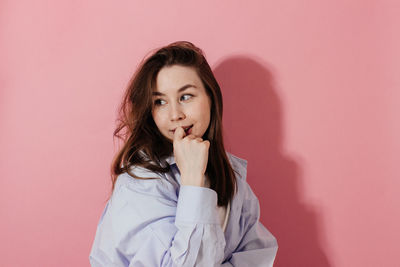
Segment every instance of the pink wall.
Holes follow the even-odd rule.
[[[275,266],[398,266],[398,253],[400,238],[400,172],[398,167],[400,151],[400,74],[399,1],[253,1],[203,1],[199,2],[167,1],[137,3],[130,1],[4,1],[0,3],[0,148],[0,266],[89,266],[88,256],[99,217],[109,192],[109,166],[114,152],[112,134],[117,107],[124,87],[139,61],[150,49],[177,40],[190,40],[204,49],[222,86],[225,99],[225,122],[228,150],[249,160],[249,181],[261,202],[262,221],[276,236],[280,246]]]

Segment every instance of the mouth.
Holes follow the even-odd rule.
[[[186,135],[189,135],[191,132],[191,128],[192,130],[193,125],[189,125],[191,126],[185,127],[183,128],[185,132]]]
[[[193,125],[188,125],[190,126],[182,126],[183,130],[184,130],[186,135],[189,135],[191,132],[191,128],[192,130]],[[172,130],[171,130],[174,135],[175,130],[176,129]]]

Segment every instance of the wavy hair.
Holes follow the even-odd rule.
[[[223,106],[221,90],[207,61],[201,49],[186,40],[172,43],[153,52],[142,61],[129,83],[119,109],[119,115],[113,136],[123,141],[123,145],[116,155],[111,165],[112,191],[119,175],[125,172],[137,179],[149,179],[136,176],[129,170],[134,166],[139,166],[157,173],[167,173],[171,168],[162,160],[173,153],[173,144],[164,137],[158,129],[152,117],[152,93],[156,86],[156,79],[159,72],[163,67],[175,65],[185,66],[194,68],[202,81],[207,93],[211,100],[210,124],[203,137],[210,142],[209,155],[206,174],[210,182],[210,188],[217,192],[219,206],[226,206],[233,197],[236,190],[236,181],[234,171],[228,159],[224,146],[222,128],[222,118]]]

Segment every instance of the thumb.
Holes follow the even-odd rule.
[[[185,137],[185,133],[182,127],[178,127],[175,129],[173,142],[175,143],[175,142],[180,140],[183,139],[184,135]]]

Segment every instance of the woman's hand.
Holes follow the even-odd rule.
[[[180,171],[181,175],[181,184],[184,185],[200,186],[203,187],[205,186],[205,173],[207,165],[208,159],[208,153],[210,144],[208,140],[203,141],[203,139],[190,134],[190,135],[185,136],[185,133],[182,127],[177,127],[174,133],[173,148],[174,153],[175,161]]]

